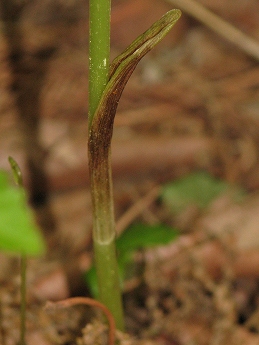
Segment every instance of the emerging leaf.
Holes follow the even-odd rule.
[[[188,205],[195,204],[200,208],[204,208],[208,206],[213,200],[221,194],[225,192],[232,191],[235,199],[240,197],[240,196],[244,195],[244,191],[237,187],[234,187],[228,183],[224,181],[215,178],[210,175],[206,172],[194,172],[175,181],[164,186],[161,197],[164,202],[175,212],[179,212],[186,208]]]
[[[7,173],[0,170],[0,249],[7,251],[21,254],[34,255],[43,254],[45,247],[44,242],[36,225],[34,222],[32,211],[29,209],[24,191],[22,188],[18,188],[10,184]]]

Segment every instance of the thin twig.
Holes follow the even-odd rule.
[[[159,194],[160,188],[161,187],[157,186],[153,188],[144,196],[144,197],[140,199],[131,207],[127,210],[117,222],[116,228],[117,232],[117,235],[121,234],[123,231],[125,229],[131,224],[134,219],[138,216],[157,198]]]
[[[74,297],[72,298],[67,298],[67,299],[56,302],[47,302],[46,306],[44,307],[47,309],[60,308],[66,308],[82,304],[95,307],[100,308],[106,316],[107,319],[109,324],[109,334],[108,345],[114,345],[115,341],[115,330],[116,330],[114,318],[109,310],[105,305],[94,299],[86,297]]]
[[[249,36],[226,21],[219,16],[213,13],[202,5],[193,0],[166,0],[170,3],[179,8],[207,26],[220,35],[237,46],[247,54],[259,61],[259,42],[255,39]]]

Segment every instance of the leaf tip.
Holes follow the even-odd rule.
[[[179,9],[171,9],[173,10],[169,10],[166,14],[166,17],[167,15],[169,19],[170,17],[170,21],[175,22],[181,17],[182,13],[183,12]]]
[[[23,187],[23,180],[21,170],[18,164],[14,159],[13,157],[9,156],[8,159],[10,165],[12,170],[13,176],[14,179],[16,184],[20,187]]]

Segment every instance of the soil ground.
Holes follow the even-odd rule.
[[[202,345],[259,344],[259,173],[259,66],[259,42],[252,57],[245,47],[250,38],[259,39],[259,3],[255,0],[240,1],[234,0],[223,1],[197,0],[182,17],[165,40],[139,64],[124,91],[116,116],[112,150],[115,208],[118,232],[122,233],[129,224],[140,221],[150,224],[163,223],[180,229],[180,237],[170,245],[144,251],[135,257],[143,264],[144,270],[142,277],[134,277],[125,284],[124,296],[127,334],[116,334],[121,344]],[[8,12],[1,10],[2,24],[0,46],[0,168],[9,170],[7,158],[10,154],[17,160],[23,171],[30,199],[48,246],[46,257],[28,260],[28,286],[27,345],[78,344],[107,344],[107,330],[95,308],[73,307],[61,311],[55,308],[44,309],[45,301],[57,301],[74,296],[90,296],[82,277],[92,264],[91,229],[91,205],[88,178],[87,147],[87,88],[88,2],[84,0],[32,0],[23,2],[14,1]],[[194,205],[182,214],[174,215],[159,201],[159,191],[163,184],[196,170],[203,170],[232,184],[242,186],[248,194],[244,203],[237,204],[226,196],[219,198],[203,213]],[[175,6],[173,1],[151,0],[113,0],[111,52],[113,58],[164,13]],[[1,253],[0,278],[1,282],[0,343],[4,345],[18,344],[19,335],[19,260]],[[238,39],[238,45],[232,43],[232,30],[224,26],[225,38],[214,31],[219,23],[212,29],[194,17],[194,6],[197,2],[247,35],[245,40]],[[20,23],[15,30],[7,20],[8,15],[11,22]]]

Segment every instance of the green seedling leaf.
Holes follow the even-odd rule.
[[[147,248],[160,245],[164,245],[174,240],[178,237],[178,232],[170,227],[161,224],[153,225],[139,224],[135,224],[130,227],[125,231],[122,234],[117,240],[116,244],[118,250],[125,253],[127,251],[135,251],[141,248]]]
[[[137,250],[142,249],[149,248],[157,246],[165,245],[175,240],[178,236],[178,231],[167,226],[159,224],[155,225],[138,224],[134,224],[125,231],[118,239],[116,245],[119,253],[118,262],[122,279],[123,280],[134,274],[135,269],[133,260],[134,254]]]
[[[179,233],[177,230],[167,226],[159,224],[155,225],[135,224],[130,227],[118,238],[116,242],[116,246],[118,251],[118,262],[120,274],[120,279],[122,284],[129,276],[133,276],[136,272],[136,268],[134,264],[134,254],[137,250],[142,249],[158,246],[165,245],[173,241],[178,237]],[[86,273],[85,278],[93,296],[96,297],[98,296],[98,292],[96,272],[94,266]]]
[[[206,207],[217,197],[221,194],[226,192],[231,191],[235,200],[243,196],[244,192],[241,188],[235,187],[224,181],[217,179],[213,177],[209,174],[205,172],[195,172],[179,179],[175,181],[164,186],[161,196],[162,200],[175,212],[179,212],[183,210],[188,206],[192,204],[196,205],[201,209]]]
[[[6,172],[0,171],[0,249],[11,252],[20,254],[35,255],[42,254],[45,248],[43,240],[37,227],[34,221],[32,212],[28,206],[25,193],[23,188],[18,188],[12,185],[9,180]]]

